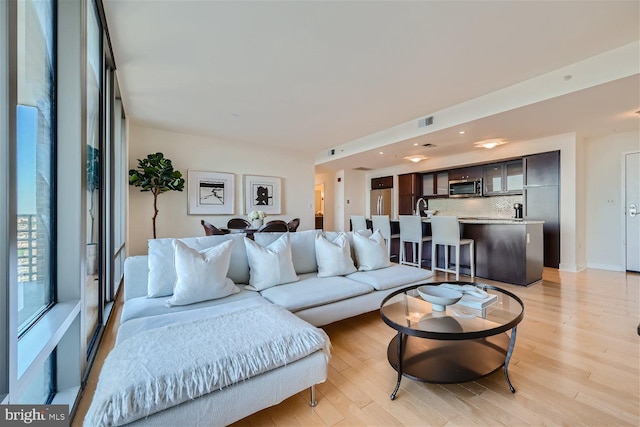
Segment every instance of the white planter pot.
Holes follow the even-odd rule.
[[[86,267],[87,275],[95,275],[97,272],[97,246],[94,242],[86,245]]]
[[[263,224],[263,219],[261,219],[251,220],[252,228],[256,228],[256,229],[262,226]]]

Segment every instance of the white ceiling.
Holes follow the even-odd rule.
[[[481,96],[640,40],[640,1],[533,1],[315,2],[309,1],[287,2],[151,1],[103,0],[123,98],[129,120],[145,126],[208,136],[228,141],[293,149],[315,154]],[[445,155],[472,149],[471,142],[498,136],[517,141],[572,131],[592,135],[638,128],[638,119],[627,113],[640,109],[640,91],[637,75],[468,123],[464,139],[453,129],[445,129],[419,138],[418,143],[449,141],[456,135],[458,143],[432,149],[427,155]],[[409,141],[384,148],[396,156],[376,157],[378,149],[335,161],[335,167],[387,167],[414,151],[425,154]]]

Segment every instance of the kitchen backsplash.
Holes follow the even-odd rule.
[[[430,210],[436,210],[438,215],[455,215],[459,217],[479,217],[502,218],[512,218],[516,215],[513,206],[516,203],[523,203],[523,195],[509,195],[507,196],[477,197],[475,198],[452,198],[430,199],[428,205]]]

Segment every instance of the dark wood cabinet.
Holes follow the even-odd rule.
[[[464,237],[474,239],[475,245],[475,273],[477,277],[485,278],[518,285],[529,285],[542,279],[543,265],[543,224],[523,224],[519,225],[509,224],[463,224],[462,231]],[[467,251],[461,251],[461,272],[469,274],[464,267],[468,264]],[[450,259],[455,258],[451,253]]]
[[[449,179],[447,171],[438,172],[428,173],[422,175],[422,192],[423,196],[431,197],[440,196],[448,196],[449,188],[448,183]]]
[[[524,183],[528,186],[534,185],[538,186],[551,185],[560,185],[560,154],[558,150],[553,152],[550,152],[527,156],[523,157],[524,173]]]
[[[524,177],[525,182],[524,191],[524,215],[525,219],[544,221],[543,231],[544,235],[544,267],[559,268],[560,260],[560,152],[556,151],[523,157]]]
[[[461,168],[450,170],[448,178],[450,182],[451,181],[470,180],[481,179],[483,176],[483,166],[471,166],[469,167]]]
[[[483,166],[483,195],[488,196],[497,195],[518,194],[522,194],[523,190],[523,163],[522,159],[518,159],[505,162],[499,162]]]
[[[375,178],[371,179],[371,189],[376,189],[393,188],[393,176],[385,176],[387,177],[383,177]]]
[[[401,215],[410,215],[414,213],[415,205],[417,201],[422,195],[422,175],[418,173],[402,174],[398,176],[398,192],[399,200],[398,213]]]

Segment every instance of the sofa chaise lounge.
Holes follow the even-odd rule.
[[[228,241],[233,241],[227,276],[238,286],[239,291],[227,296],[184,305],[167,305],[167,285],[171,286],[176,280],[173,239],[150,239],[148,255],[129,257],[125,262],[123,311],[114,351],[130,342],[154,331],[162,333],[173,325],[212,320],[215,325],[234,315],[240,320],[225,327],[225,333],[240,341],[244,341],[247,325],[242,314],[286,308],[277,314],[300,329],[304,329],[297,321],[312,329],[322,333],[326,340],[279,366],[275,366],[204,393],[196,393],[169,403],[157,402],[125,415],[120,413],[115,421],[113,410],[107,407],[114,398],[105,399],[99,409],[95,397],[85,422],[100,420],[106,424],[165,425],[227,425],[260,410],[274,405],[306,388],[311,388],[311,404],[314,404],[313,386],[326,380],[327,372],[329,340],[317,327],[377,309],[385,296],[401,287],[431,280],[431,271],[391,263],[388,267],[320,278],[316,242],[319,235],[336,242],[341,235],[348,237],[351,258],[357,266],[359,254],[354,250],[353,233],[323,232],[315,229],[293,233],[255,233],[253,242],[246,241],[243,233],[179,239],[185,245],[198,251],[204,251]],[[268,287],[252,286],[251,278],[261,274],[258,269],[266,267],[252,263],[247,254],[249,245],[268,249],[282,242],[285,236],[297,280]],[[210,325],[202,334],[180,344],[188,347],[195,340],[217,339]],[[370,231],[365,237],[372,238]]]

